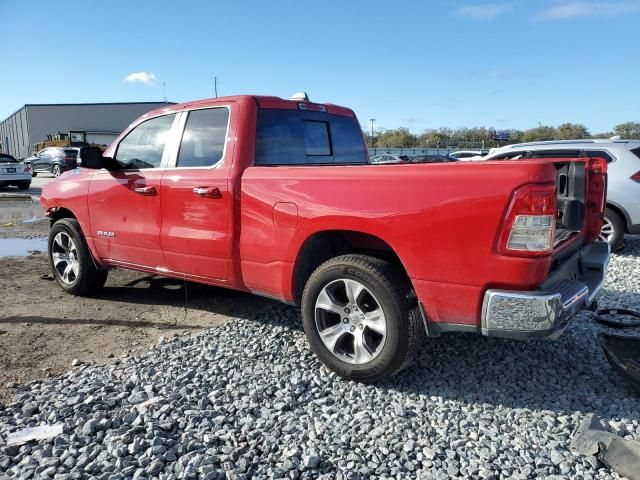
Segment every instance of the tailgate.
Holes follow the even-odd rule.
[[[568,159],[543,159],[554,164],[556,171],[556,214],[554,244],[554,256],[570,254],[581,246],[591,243],[598,238],[602,225],[606,200],[606,173],[607,165],[605,159],[595,158],[578,158]]]

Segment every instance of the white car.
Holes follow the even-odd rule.
[[[0,154],[0,187],[15,186],[24,191],[30,187],[32,176],[29,166],[16,160],[13,156],[6,154]]]
[[[487,150],[481,151],[483,150],[461,150],[449,154],[449,156],[463,161],[473,160],[480,159],[488,152]]]
[[[522,158],[560,158],[584,156],[604,158],[608,164],[607,206],[601,235],[601,239],[608,241],[614,249],[622,247],[625,233],[632,234],[640,234],[640,140],[624,140],[614,137],[610,139],[572,140],[552,141],[516,144],[493,150],[486,156],[482,158],[483,161]]]

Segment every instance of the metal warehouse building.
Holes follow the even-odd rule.
[[[27,157],[32,153],[32,145],[47,140],[47,136],[72,131],[86,131],[89,143],[108,144],[135,119],[150,110],[170,104],[166,102],[136,102],[134,103],[95,103],[73,104],[27,104],[0,123],[0,152],[8,153],[19,159]]]

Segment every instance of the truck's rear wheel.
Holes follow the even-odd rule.
[[[58,221],[51,227],[48,244],[48,254],[50,266],[55,279],[61,288],[67,292],[76,295],[83,295],[88,294],[102,287],[106,281],[109,271],[96,268],[78,222],[74,219],[66,218]]]
[[[321,265],[310,277],[303,294],[302,309],[304,328],[312,348],[325,365],[343,377],[362,382],[377,382],[398,372],[414,358],[424,334],[424,327],[408,279],[390,263],[376,258],[363,255],[345,255],[330,260]]]

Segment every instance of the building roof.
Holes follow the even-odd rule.
[[[59,106],[63,107],[68,106],[94,106],[117,105],[143,105],[147,104],[168,105],[174,105],[176,102],[154,101],[146,101],[144,102],[105,102],[83,103],[29,103],[25,104],[9,115],[4,120],[0,121],[2,123],[25,108],[28,107],[44,107]]]

